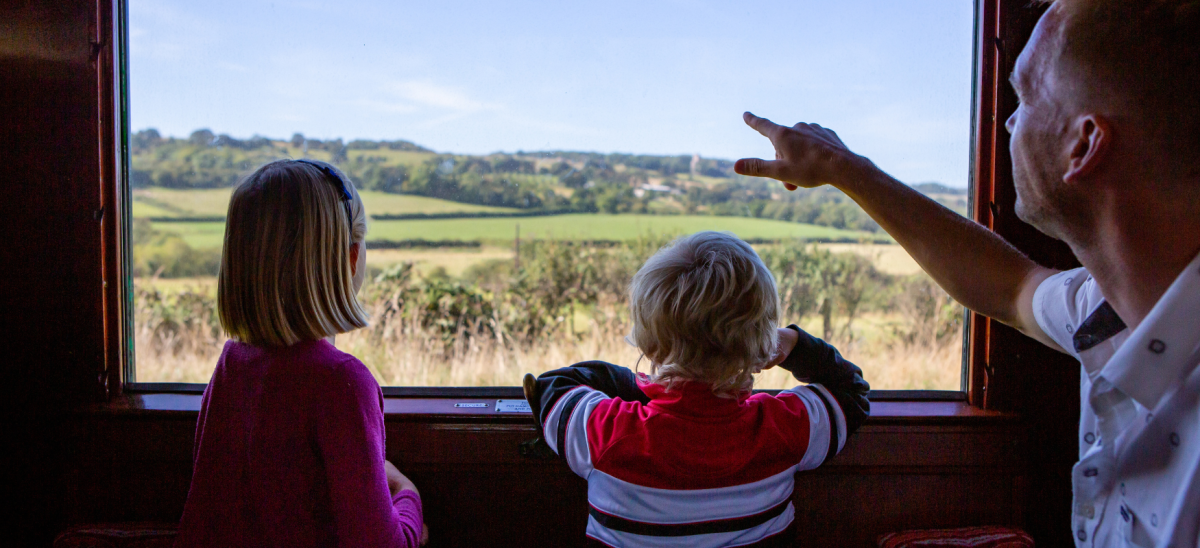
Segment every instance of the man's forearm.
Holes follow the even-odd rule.
[[[835,184],[858,204],[913,257],[930,276],[958,302],[975,311],[1019,328],[1025,328],[1017,304],[1026,281],[1042,268],[997,235],[977,223],[963,217],[884,173],[865,158],[857,157],[846,171],[849,176]]]

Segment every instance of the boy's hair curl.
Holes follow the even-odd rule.
[[[776,353],[779,300],[774,278],[756,252],[745,242],[728,233],[706,231],[679,238],[653,255],[635,275],[630,287],[632,322],[631,340],[652,362],[652,380],[671,388],[681,381],[698,381],[710,384],[718,395],[732,396],[752,388],[752,375],[760,370]]]

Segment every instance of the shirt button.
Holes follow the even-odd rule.
[[[1083,475],[1086,477],[1094,477],[1098,475],[1098,470],[1095,468],[1088,468],[1083,471]]]
[[[1125,483],[1122,482],[1119,487],[1121,495],[1124,496],[1126,493],[1126,488]]]
[[[1166,346],[1164,342],[1155,338],[1151,342],[1148,348],[1150,351],[1156,354],[1162,354],[1166,350]]]
[[[1088,519],[1094,519],[1095,515],[1095,508],[1092,504],[1088,503],[1081,503],[1076,510],[1076,514],[1077,514]]]
[[[1175,447],[1179,446],[1181,441],[1179,436],[1176,432],[1172,432],[1169,438],[1170,444]]]
[[[1070,324],[1066,324],[1065,329],[1069,335],[1074,333],[1074,329],[1072,325]]]
[[[1148,413],[1146,416],[1146,422],[1149,423],[1152,419],[1154,415],[1152,414],[1154,413]]]
[[[1077,538],[1081,541],[1086,541],[1087,537],[1087,536],[1086,532],[1082,529],[1081,529],[1077,531]]]
[[[1084,436],[1084,439],[1085,443],[1090,444],[1094,443],[1094,442],[1096,438],[1094,434],[1090,432]]]
[[[1157,515],[1152,513],[1151,517],[1151,521],[1150,519],[1152,526],[1153,526],[1157,527],[1158,523]]]

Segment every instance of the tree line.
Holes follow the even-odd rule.
[[[604,213],[703,214],[764,218],[878,233],[879,227],[842,192],[826,187],[785,192],[774,182],[736,175],[731,161],[683,155],[651,155],[565,151],[542,151],[472,155],[437,153],[408,141],[326,140],[310,139],[298,133],[286,142],[257,136],[242,140],[202,128],[185,139],[163,137],[154,128],[137,132],[132,138],[132,186],[189,189],[229,187],[256,166],[281,157],[317,157],[340,166],[361,189],[431,197],[465,203],[533,210],[563,210]],[[950,206],[965,212],[965,192],[933,183],[917,186],[930,195],[964,195]],[[398,160],[395,151],[417,153]]]

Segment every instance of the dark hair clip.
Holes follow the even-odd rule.
[[[329,164],[311,159],[297,159],[293,161],[304,163],[318,168],[326,175],[333,180],[337,182],[344,201],[352,201],[352,196],[348,188],[346,182]]]

